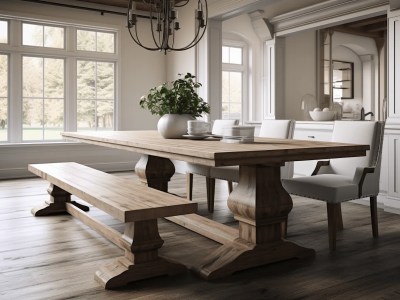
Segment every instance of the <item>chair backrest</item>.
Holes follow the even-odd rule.
[[[225,126],[226,127],[230,127],[231,126],[238,125],[239,121],[240,120],[228,120],[216,119],[213,123],[212,130],[212,134],[219,135],[223,135]]]
[[[357,167],[376,167],[379,175],[380,159],[382,148],[384,122],[364,121],[335,121],[332,138],[332,141],[339,142],[357,144],[366,144],[370,145],[370,149],[364,157],[356,157],[333,159],[329,160],[333,173],[353,177]]]
[[[272,119],[270,120],[263,120],[259,133],[259,137],[273,138],[288,139],[292,139],[294,131],[295,125],[295,120],[276,120]],[[294,171],[294,162],[285,162],[285,166],[281,167],[281,178],[284,179],[292,178]]]
[[[260,130],[259,135],[259,137],[274,138],[288,139],[292,139],[295,125],[295,121],[293,120],[263,120]]]

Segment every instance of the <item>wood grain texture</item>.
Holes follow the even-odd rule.
[[[223,143],[218,141],[177,139],[164,139],[155,131],[114,131],[112,132],[92,132],[88,133],[78,132],[66,132],[62,133],[63,137],[72,140],[145,154],[172,159],[174,159],[211,166],[237,165],[244,164],[259,164],[280,163],[288,161],[344,157],[359,156],[364,156],[369,147],[368,145],[360,145],[314,141],[291,140],[260,138],[255,138],[255,143],[247,144],[231,144]]]
[[[122,250],[70,215],[35,218],[30,214],[30,208],[41,203],[49,197],[46,191],[49,182],[38,178],[0,181],[0,299],[27,299],[31,300],[56,299],[111,299],[116,300],[151,299],[161,300],[280,299],[397,299],[400,294],[400,262],[396,257],[400,248],[400,216],[378,209],[380,238],[372,239],[369,207],[349,202],[343,203],[343,214],[346,230],[337,233],[337,250],[333,255],[329,252],[325,203],[293,196],[293,209],[289,215],[288,239],[307,248],[314,248],[318,254],[311,260],[291,260],[246,270],[221,280],[207,281],[188,272],[172,277],[165,276],[136,282],[120,290],[106,291],[94,280],[93,275],[100,265],[112,262],[116,257],[125,255]],[[159,220],[159,231],[164,243],[158,254],[164,258],[175,261],[180,259],[188,266],[212,253],[220,244],[168,221]],[[213,214],[208,213],[204,178],[195,175],[194,180],[198,181],[193,190],[193,197],[199,205],[199,213],[208,219],[227,225],[236,231],[238,224],[227,207],[228,190],[225,182],[216,180],[215,209]],[[124,224],[98,209],[90,207],[90,214],[121,233],[124,231]],[[170,191],[181,196],[186,196],[186,176],[178,174],[174,176],[169,184]],[[117,174],[121,178],[132,181],[138,180],[133,172]]]
[[[125,256],[117,259],[113,262],[101,267],[95,274],[95,278],[105,289],[115,289],[135,281],[163,275],[170,275],[185,271],[185,267],[180,264],[173,263],[158,257],[158,250],[164,243],[158,232],[157,218],[196,211],[197,204],[189,202],[178,197],[141,185],[120,178],[76,163],[54,163],[50,164],[43,164],[29,165],[29,170],[51,182],[49,192],[51,199],[49,206],[41,210],[33,209],[34,216],[48,215],[49,211],[58,213],[65,211],[78,218],[84,223],[117,245],[125,250]],[[97,219],[88,215],[71,203],[71,194],[79,197],[124,222],[125,228],[123,236]],[[167,206],[168,210],[159,209]],[[174,213],[172,208],[176,208]]]
[[[123,222],[139,221],[195,212],[197,204],[189,202],[178,197],[138,184],[114,176],[76,163],[54,163],[52,164],[32,164],[28,166],[30,171],[64,190],[86,201]]]
[[[83,142],[142,153],[144,157],[139,161],[137,171],[142,181],[150,185],[151,180],[147,180],[146,176],[157,177],[158,171],[161,182],[167,183],[171,176],[165,172],[164,164],[150,163],[150,157],[157,156],[161,162],[167,159],[177,159],[189,162],[213,166],[234,165],[240,165],[240,178],[237,188],[229,195],[228,206],[239,223],[239,239],[251,244],[251,249],[246,249],[246,254],[242,254],[242,248],[239,243],[223,244],[220,250],[212,254],[210,260],[219,262],[211,265],[210,271],[204,271],[201,266],[195,268],[203,276],[211,279],[229,275],[234,271],[242,270],[246,268],[287,259],[297,257],[306,257],[314,254],[313,250],[283,241],[284,236],[282,227],[292,207],[292,200],[288,193],[283,189],[280,179],[280,166],[287,161],[296,160],[359,156],[364,156],[369,145],[359,145],[339,143],[260,138],[250,144],[229,144],[206,140],[198,141],[179,139],[164,139],[156,131],[116,131],[101,133],[63,133],[64,137]],[[192,230],[209,231],[204,235],[214,240],[220,240],[219,232],[215,237],[212,228],[193,226],[189,223],[179,219],[183,218],[179,216],[171,220]],[[207,187],[210,213],[214,203],[210,192],[214,193],[215,180],[207,180]],[[155,183],[152,187],[166,191],[167,185]],[[274,250],[281,247],[282,252]],[[251,258],[253,252],[255,257]],[[207,263],[202,266],[207,267]]]

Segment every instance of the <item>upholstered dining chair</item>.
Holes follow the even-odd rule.
[[[337,142],[360,144],[366,144],[370,145],[370,149],[365,157],[356,157],[332,159],[328,161],[318,161],[316,167],[311,176],[307,176],[282,180],[283,186],[289,193],[309,198],[325,201],[327,204],[327,210],[329,241],[329,246],[331,251],[336,250],[336,232],[343,229],[343,225],[341,209],[341,202],[367,197],[370,197],[370,208],[373,237],[378,237],[377,202],[377,196],[379,192],[379,187],[380,167],[384,126],[384,122],[362,121],[335,121],[333,130],[332,141]]]
[[[288,139],[292,139],[295,125],[295,120],[264,120],[262,123],[259,134],[259,137],[273,138]],[[215,186],[215,179],[225,180],[228,181],[228,185],[229,193],[232,192],[233,186],[232,182],[239,182],[239,166],[228,166],[226,167],[211,167],[209,176],[213,181]],[[285,166],[281,167],[281,178],[289,178],[293,177],[293,162],[287,162]],[[214,205],[214,193],[210,197],[210,204],[212,207],[212,212]]]
[[[215,185],[215,179],[210,178],[210,171],[211,167],[189,163],[186,163],[187,187],[187,199],[192,201],[193,183],[193,174],[201,175],[206,177],[206,181],[207,201],[208,209],[211,213],[213,210],[214,197]],[[238,125],[239,120],[226,120],[218,119],[213,122],[212,130],[212,134],[217,135],[223,135],[224,128],[236,125]]]

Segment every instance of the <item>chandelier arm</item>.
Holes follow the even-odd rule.
[[[199,13],[195,18],[195,23],[197,22],[197,28],[195,36],[191,42],[182,48],[175,48],[175,33],[177,29],[171,27],[175,21],[171,18],[172,14],[169,12],[175,7],[182,7],[188,4],[190,0],[186,0],[182,1],[176,5],[169,6],[170,1],[166,0],[158,0],[160,4],[156,4],[156,0],[142,0],[142,2],[150,6],[150,13],[151,31],[153,40],[155,47],[144,46],[139,39],[137,25],[133,17],[131,21],[129,15],[133,16],[130,10],[133,0],[129,0],[128,7],[128,15],[127,19],[128,23],[128,30],[131,37],[136,44],[145,49],[152,51],[163,50],[166,55],[167,50],[178,51],[183,51],[191,48],[198,44],[203,37],[207,29],[208,23],[208,7],[207,0],[198,0],[198,7]],[[157,27],[155,30],[155,24],[153,19],[156,12],[157,14]],[[154,30],[158,31],[158,40],[156,35]],[[131,28],[135,26],[133,34]],[[169,37],[171,32],[172,38]],[[205,13],[205,17],[201,12]],[[157,13],[157,8],[160,11]]]
[[[187,1],[183,4],[176,4],[175,7],[182,7],[188,4],[189,2],[189,0],[185,0]]]
[[[132,33],[130,29],[128,30],[129,32],[131,37],[136,44],[145,49],[151,51],[156,51],[160,49],[158,48],[152,48],[144,45],[139,41],[141,40],[136,39]],[[137,35],[137,31],[136,30],[136,35]],[[136,27],[134,28],[136,29]]]
[[[157,51],[159,49],[161,44],[160,43],[160,38],[157,40],[159,40],[158,43],[154,33],[153,15],[154,11],[153,10],[153,6],[151,6],[150,15],[151,30],[153,41],[156,47],[157,47]],[[158,22],[158,18],[156,18],[157,20]],[[150,2],[153,3],[153,1]]]
[[[193,47],[201,40],[205,33],[207,28],[208,22],[208,5],[206,0],[204,1],[205,7],[205,24],[203,28],[202,28],[199,26],[195,36],[193,40],[186,46],[181,48],[171,48],[171,50],[176,51],[184,51],[189,49]],[[203,30],[200,36],[199,38],[199,35],[200,31]],[[198,0],[198,3],[202,3],[202,1],[200,0]]]

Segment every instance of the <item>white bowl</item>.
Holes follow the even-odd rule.
[[[328,121],[333,120],[335,115],[335,111],[309,111],[309,113],[311,117],[314,121]]]

